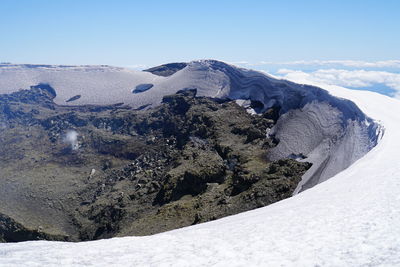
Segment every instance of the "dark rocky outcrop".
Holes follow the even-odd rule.
[[[77,100],[81,98],[81,95],[76,95],[72,97],[65,101],[68,102],[72,102]]]
[[[146,91],[150,89],[155,85],[152,84],[140,84],[136,86],[134,90],[132,90],[132,93],[135,94],[141,93]]]
[[[52,101],[55,96],[48,88],[33,87],[7,95],[0,95],[0,236],[0,241],[7,242],[42,239],[78,241],[128,235],[147,235],[212,220],[270,204],[290,196],[310,164],[288,158],[273,162],[267,160],[268,150],[276,145],[276,141],[266,137],[266,131],[275,124],[278,114],[277,110],[271,109],[260,115],[251,115],[233,101],[196,97],[196,89],[183,90],[174,95],[164,97],[163,102],[159,107],[145,110],[135,110],[121,105],[103,106],[58,106]]]
[[[29,229],[14,220],[6,215],[0,214],[0,242],[17,242],[29,240],[64,240],[64,241],[68,240],[68,236],[54,236],[48,233],[42,232],[42,227],[40,226],[36,229]]]
[[[175,73],[180,70],[184,68],[189,64],[186,63],[168,63],[170,64],[166,64],[154,67],[144,70],[144,71],[153,73],[154,74],[159,76],[163,76],[165,77],[173,75]]]

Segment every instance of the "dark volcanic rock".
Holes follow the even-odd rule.
[[[277,141],[266,137],[266,131],[272,127],[276,121],[278,112],[274,108],[259,115],[251,115],[233,101],[196,97],[196,89],[185,89],[174,95],[164,97],[162,106],[146,110],[135,110],[121,105],[105,106],[58,106],[52,101],[55,96],[50,89],[40,86],[7,95],[0,95],[0,212],[0,241],[6,242],[41,239],[77,241],[128,235],[147,235],[219,218],[270,204],[290,196],[310,164],[289,159],[272,162],[267,160],[268,151]]]
[[[153,74],[166,77],[172,75],[178,71],[186,67],[187,65],[187,63],[168,63],[170,64],[166,64],[158,66],[144,70],[144,71],[153,73]]]
[[[141,84],[137,85],[133,91],[131,92],[135,94],[139,93],[144,92],[150,89],[155,85],[152,84]]]
[[[72,97],[65,101],[68,102],[72,102],[77,100],[81,98],[81,95],[76,95]]]
[[[32,240],[44,240],[42,239],[51,240],[64,241],[68,240],[68,236],[62,236],[52,235],[48,233],[42,232],[42,227],[40,226],[36,229],[28,229],[21,224],[9,217],[0,213],[0,242],[18,242]]]

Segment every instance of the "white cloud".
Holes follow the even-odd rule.
[[[400,99],[400,74],[383,71],[354,70],[332,69],[323,69],[311,72],[306,72],[298,70],[280,69],[277,73],[282,78],[302,83],[317,84],[328,84],[346,87],[366,88],[378,84],[383,84],[397,91],[394,96]]]
[[[147,65],[143,64],[136,64],[134,65],[125,65],[124,67],[131,69],[137,70],[141,70],[149,68]]]
[[[79,148],[78,137],[79,134],[74,130],[70,130],[65,134],[64,141],[64,142],[70,145],[72,150],[77,150]]]
[[[328,66],[344,66],[348,67],[367,68],[400,68],[400,60],[394,60],[378,61],[372,62],[352,60],[314,60],[310,61],[301,61],[283,62],[279,64],[286,65],[305,65]]]
[[[349,60],[301,60],[297,61],[276,62],[272,61],[262,61],[253,63],[245,61],[241,61],[235,62],[233,64],[249,66],[277,65],[296,66],[318,66],[335,67],[344,66],[342,67],[361,68],[400,68],[400,60],[395,60],[373,61]]]

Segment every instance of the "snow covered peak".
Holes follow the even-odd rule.
[[[306,156],[306,160],[314,164],[305,176],[297,191],[303,190],[329,178],[349,166],[376,145],[381,132],[380,126],[367,116],[350,100],[337,98],[320,88],[272,78],[260,72],[236,67],[216,60],[197,60],[178,67],[168,76],[155,75],[149,72],[134,71],[116,67],[102,66],[28,65],[4,64],[0,66],[0,93],[8,93],[40,84],[48,84],[57,92],[54,102],[64,105],[81,105],[85,104],[104,105],[122,103],[137,108],[145,106],[155,106],[161,103],[162,97],[186,88],[196,88],[199,96],[204,96],[236,100],[247,100],[254,104],[257,112],[263,112],[272,107],[279,107],[281,116],[277,124],[269,133],[281,141],[270,155],[271,159],[277,159],[302,154]]]
[[[330,180],[291,198],[263,208],[207,223],[148,237],[132,237],[77,243],[47,242],[27,242],[15,244],[0,244],[0,265],[11,266],[30,265],[95,265],[99,266],[120,265],[173,265],[180,266],[193,265],[316,266],[395,266],[399,264],[400,186],[400,168],[396,160],[400,146],[399,136],[400,106],[397,100],[370,92],[354,91],[328,86],[329,91],[345,98],[338,98],[319,88],[275,79],[256,71],[241,69],[216,60],[192,61],[184,68],[167,77],[162,77],[146,72],[102,68],[103,72],[89,71],[79,71],[75,68],[59,68],[53,72],[50,67],[0,66],[0,93],[5,93],[43,83],[51,85],[57,92],[56,101],[61,104],[75,95],[83,96],[70,104],[109,104],[121,102],[137,107],[144,104],[158,105],[164,95],[173,93],[183,88],[198,88],[198,95],[255,101],[262,110],[274,105],[281,107],[281,116],[276,126],[269,132],[281,141],[270,156],[276,158],[303,153],[314,165],[303,178],[298,190],[306,189],[333,176]],[[383,127],[369,116],[383,121],[386,133],[376,148],[369,152],[376,145],[383,134]],[[131,94],[139,84],[153,84],[140,92]]]

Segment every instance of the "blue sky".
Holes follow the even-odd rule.
[[[358,89],[372,90],[400,98],[400,0],[235,0],[169,1],[101,0],[0,0],[0,62],[48,64],[106,64],[140,69],[164,63],[214,58],[247,67],[265,71],[288,79],[335,84]]]
[[[261,61],[325,60],[344,59],[373,61],[400,58],[400,1],[394,0],[291,0],[259,1],[223,0],[183,1],[171,0],[167,1],[81,0],[1,0],[0,9],[0,31],[1,35],[0,50],[0,60],[19,63],[90,64],[131,65],[139,64],[152,65],[166,62],[181,61],[204,58],[215,58],[231,62],[242,61]]]

